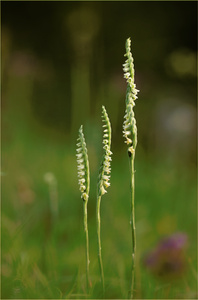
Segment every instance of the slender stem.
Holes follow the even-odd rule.
[[[98,196],[97,199],[97,209],[96,213],[97,219],[97,229],[98,245],[98,256],[100,271],[101,276],[101,280],[103,291],[103,297],[105,292],[104,283],[104,278],[103,265],[102,261],[101,246],[101,237],[100,230],[101,228],[100,223],[101,223],[100,216],[100,210],[101,196]]]
[[[129,158],[130,169],[131,177],[131,221],[132,239],[132,259],[131,278],[131,289],[130,298],[133,299],[134,285],[135,268],[136,250],[136,238],[135,219],[135,209],[134,205],[135,191],[135,182],[134,169],[134,165],[135,153],[130,156]]]
[[[86,242],[86,274],[87,290],[88,293],[90,285],[89,274],[89,262],[90,264],[89,255],[89,243],[88,232],[87,215],[87,201],[83,201],[84,223],[84,227]]]

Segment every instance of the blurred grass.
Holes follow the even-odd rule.
[[[27,299],[34,298],[85,298],[85,256],[82,213],[82,205],[77,183],[74,139],[70,143],[62,137],[56,140],[50,137],[50,128],[47,136],[38,127],[28,126],[25,119],[21,119],[21,124],[16,122],[16,126],[12,126],[12,138],[2,145],[2,170],[4,174],[2,178],[2,298],[14,299],[19,298]],[[137,150],[136,169],[136,211],[137,245],[138,260],[136,273],[136,297],[141,299],[150,298],[187,298],[188,294],[196,292],[196,279],[194,275],[196,268],[196,173],[190,166],[167,161],[162,157],[147,157],[141,153],[141,145],[139,154]],[[104,270],[106,282],[106,298],[127,298],[130,277],[131,235],[129,223],[130,215],[128,162],[124,147],[122,151],[115,150],[113,154],[111,187],[102,202],[102,239],[104,263]],[[145,252],[149,250],[161,236],[167,235],[177,231],[182,231],[188,234],[190,243],[188,254],[189,268],[185,276],[176,283],[167,283],[161,282],[151,276],[144,268],[141,261]],[[93,285],[90,297],[97,298],[101,296],[97,255],[97,247],[95,219],[96,184],[100,155],[100,136],[93,138],[93,131],[101,131],[100,125],[96,125],[88,129],[85,125],[85,133],[87,137],[90,158],[91,172],[91,189],[89,205],[90,266],[91,279]],[[50,210],[48,186],[44,181],[44,174],[49,171],[53,173],[58,183],[59,215],[57,221],[53,222]]]

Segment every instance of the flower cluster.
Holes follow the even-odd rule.
[[[103,141],[104,147],[103,145],[104,153],[102,160],[101,165],[99,172],[98,191],[98,195],[101,196],[107,192],[106,189],[107,188],[110,186],[109,180],[110,178],[110,174],[111,170],[110,165],[111,160],[112,160],[110,156],[112,153],[110,149],[111,145],[111,126],[110,121],[108,115],[104,106],[102,106],[102,120],[104,123],[103,128],[104,126],[103,137]]]
[[[77,140],[78,141],[77,146],[77,152],[76,157],[77,155],[78,172],[80,191],[81,193],[81,197],[84,201],[88,201],[89,193],[89,183],[90,179],[89,168],[89,164],[87,150],[86,144],[83,132],[83,129],[82,124],[79,130],[79,136]]]
[[[132,154],[134,154],[137,143],[137,131],[136,122],[133,110],[133,108],[135,105],[135,101],[137,98],[137,94],[139,90],[136,89],[136,86],[134,82],[134,69],[133,58],[131,52],[131,41],[129,37],[126,41],[126,53],[125,55],[127,58],[124,64],[123,63],[124,78],[127,79],[127,83],[126,102],[126,109],[124,118],[123,129],[123,135],[126,140],[125,142],[127,143],[128,147],[128,151]]]
[[[177,233],[165,238],[159,242],[157,246],[149,253],[144,257],[144,264],[153,274],[162,278],[173,278],[178,277],[184,273],[186,266],[186,259],[185,252],[187,245],[188,238],[186,234],[182,233]]]

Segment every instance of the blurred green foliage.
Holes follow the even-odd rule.
[[[136,164],[136,204],[137,250],[138,256],[135,297],[140,299],[183,298],[196,298],[197,235],[196,220],[196,85],[197,76],[196,67],[197,44],[196,13],[197,2],[36,2],[2,1],[2,174],[2,217],[2,279],[1,296],[6,299],[87,298],[85,294],[85,252],[83,230],[82,205],[78,188],[75,149],[78,128],[83,123],[88,148],[91,171],[91,188],[88,209],[91,263],[90,268],[92,287],[90,298],[101,298],[99,278],[95,216],[97,175],[102,153],[101,104],[105,105],[112,123],[113,131],[112,149],[113,153],[111,186],[102,203],[102,236],[104,269],[106,284],[106,298],[127,298],[129,288],[131,248],[128,160],[122,134],[126,87],[122,72],[125,39],[130,36],[132,40],[132,51],[135,63],[137,87],[140,91],[135,110],[138,129],[138,142]],[[184,232],[190,237],[187,258],[188,269],[184,276],[175,282],[163,282],[149,274],[142,265],[142,256],[163,236],[178,231]],[[50,193],[44,177],[50,171],[57,180],[59,214],[54,220],[50,205]]]

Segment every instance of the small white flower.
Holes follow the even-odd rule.
[[[105,190],[105,189],[103,185],[101,187],[101,195],[103,195],[108,192]]]
[[[107,189],[110,185],[110,183],[106,181],[105,180],[104,185]]]

